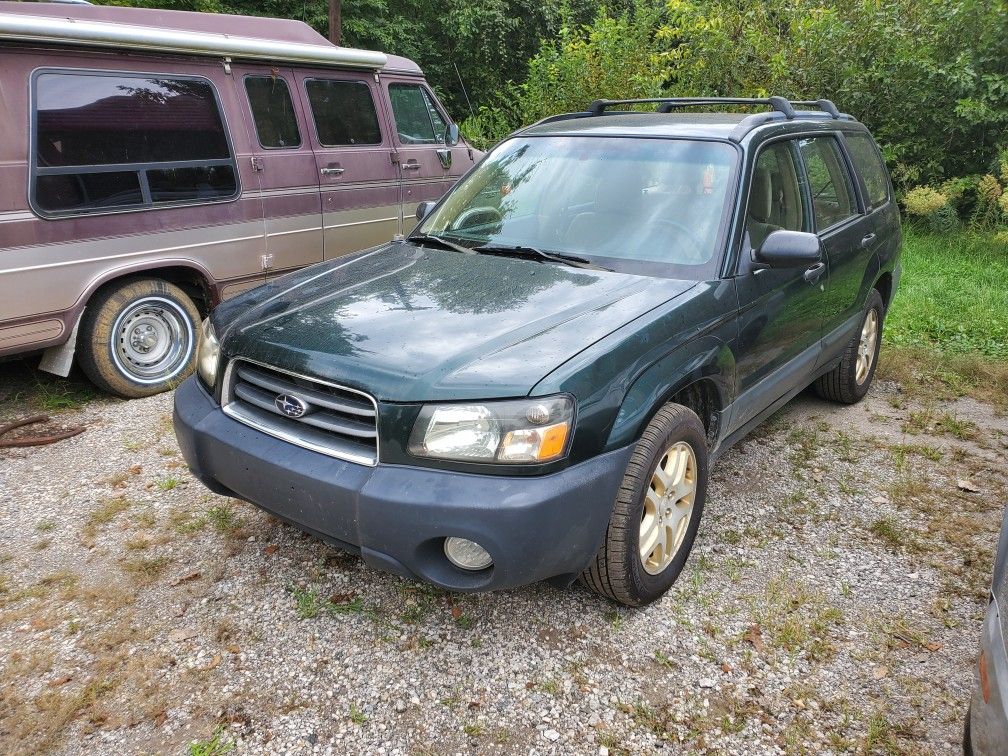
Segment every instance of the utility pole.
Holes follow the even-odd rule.
[[[341,39],[341,0],[328,0],[329,41],[335,45],[340,45]]]

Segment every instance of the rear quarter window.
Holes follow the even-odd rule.
[[[889,188],[886,169],[873,139],[868,134],[847,134],[845,138],[854,166],[863,179],[867,192],[868,202],[871,208],[879,207],[887,202],[889,198]]]
[[[238,195],[237,173],[230,144],[213,86],[207,79],[187,77],[158,77],[139,74],[45,71],[36,75],[33,94],[33,157],[31,193],[34,207],[44,214],[66,215],[151,207],[161,204],[203,202],[230,199]]]

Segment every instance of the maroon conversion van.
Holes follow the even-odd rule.
[[[334,46],[298,21],[133,8],[0,2],[0,357],[42,350],[41,369],[67,376],[74,358],[99,387],[127,398],[148,395],[174,386],[194,368],[200,318],[219,301],[291,270],[385,242],[413,227],[416,204],[438,198],[481,156],[459,139],[458,131],[412,61],[382,53]]]

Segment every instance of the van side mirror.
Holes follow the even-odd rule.
[[[783,268],[809,266],[822,260],[820,240],[817,235],[811,233],[786,230],[777,230],[770,233],[755,253],[756,260],[772,268]]]
[[[437,202],[431,201],[423,201],[417,205],[415,213],[417,221],[422,221],[431,211]]]
[[[445,144],[448,146],[455,146],[459,143],[460,137],[459,126],[455,123],[449,123],[446,130],[445,137]]]

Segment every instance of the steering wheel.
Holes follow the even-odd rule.
[[[493,207],[487,206],[485,207],[471,208],[461,213],[452,226],[452,230],[457,230],[467,228],[472,226],[499,222],[503,220],[503,216],[500,211]]]

